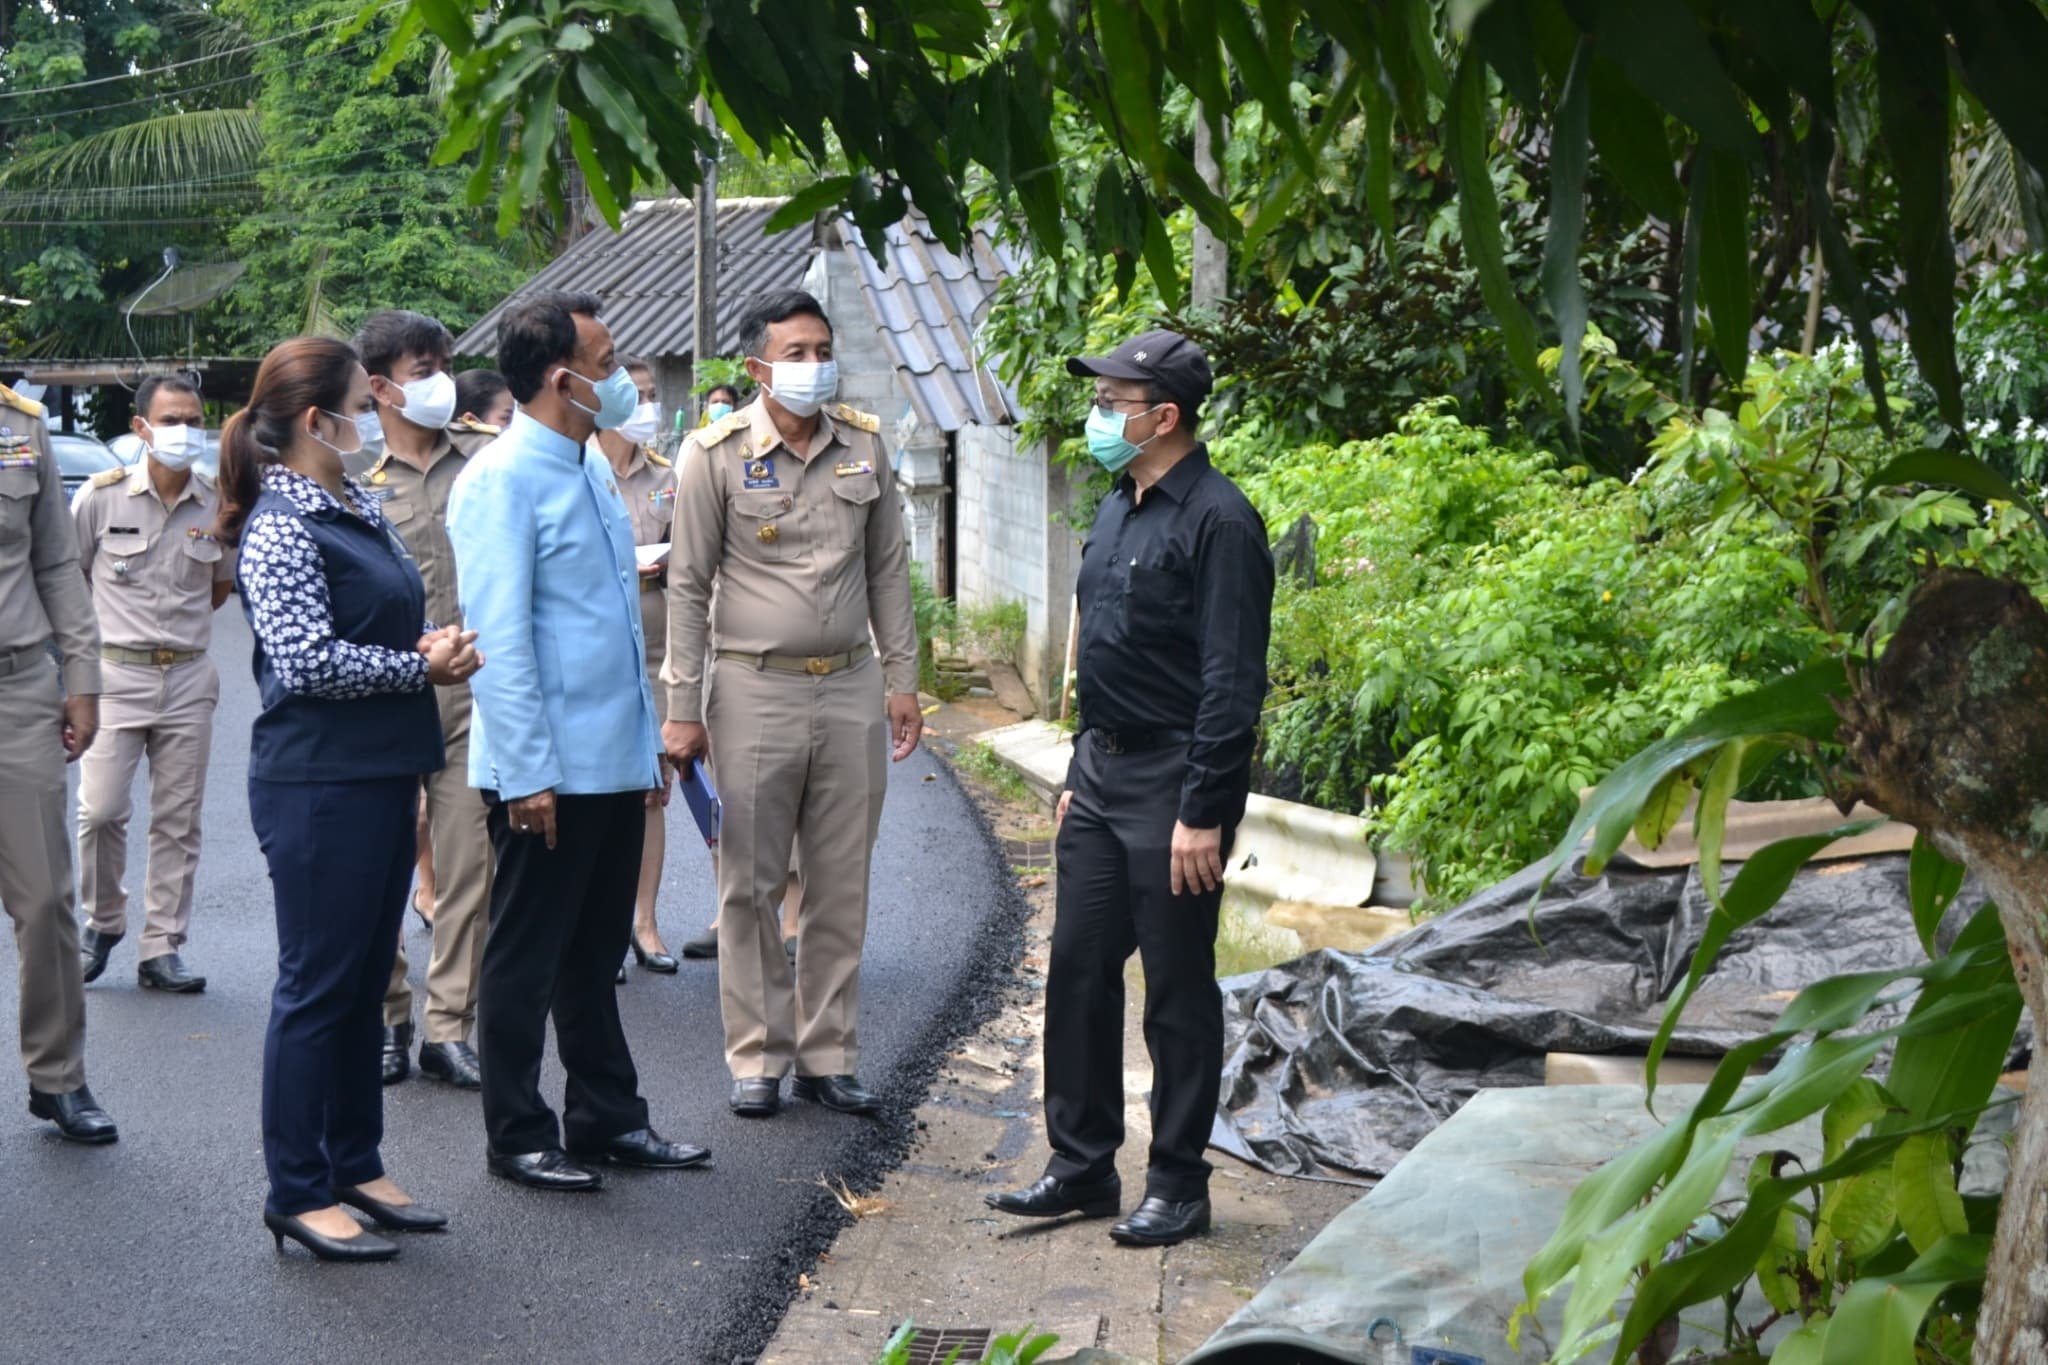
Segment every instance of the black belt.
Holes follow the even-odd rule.
[[[1191,744],[1193,737],[1190,731],[1166,729],[1139,731],[1114,731],[1094,729],[1089,732],[1103,751],[1115,755],[1142,753]]]

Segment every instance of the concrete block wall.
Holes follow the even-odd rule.
[[[1056,711],[1079,540],[1063,518],[1073,495],[1064,471],[1050,464],[1045,445],[1018,446],[1013,428],[969,426],[958,434],[956,450],[957,598],[963,605],[1015,600],[1025,603],[1027,622],[1022,673],[1039,702]]]

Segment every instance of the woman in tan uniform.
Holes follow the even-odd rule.
[[[651,447],[660,429],[660,413],[652,367],[635,357],[621,357],[619,362],[637,384],[640,402],[632,417],[617,430],[599,430],[591,440],[611,465],[619,488],[628,505],[637,545],[665,544],[669,539],[676,479],[672,464]],[[648,808],[632,945],[633,955],[643,969],[666,974],[676,973],[679,964],[662,943],[656,917],[656,905],[665,855],[665,809],[658,805]],[[651,684],[659,689],[659,672],[666,646],[666,562],[641,566],[641,612],[645,652],[644,664]]]

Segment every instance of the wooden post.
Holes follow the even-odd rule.
[[[695,228],[693,282],[693,345],[691,386],[694,390],[700,364],[716,355],[717,257],[717,159],[709,156],[700,159],[700,180],[695,199]],[[716,129],[707,100],[700,95],[694,108],[697,121],[716,135]]]

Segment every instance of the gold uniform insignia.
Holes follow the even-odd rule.
[[[382,485],[388,482],[388,473],[380,468],[370,475],[370,483],[377,485]]]
[[[773,545],[779,541],[779,526],[774,523],[768,523],[761,526],[757,533],[757,538],[764,544]]]
[[[834,406],[834,417],[867,433],[874,434],[880,431],[880,422],[877,416],[854,408],[844,403]]]
[[[8,406],[31,416],[41,418],[44,414],[44,407],[39,402],[20,396],[4,384],[0,384],[0,405]]]
[[[123,482],[128,478],[131,472],[127,467],[105,470],[93,476],[90,481],[91,485],[95,488],[103,488],[110,487]]]
[[[747,477],[757,479],[764,479],[768,477],[770,472],[770,467],[767,462],[760,460],[754,460],[747,465]]]
[[[835,464],[835,477],[846,477],[864,475],[873,475],[874,467],[870,461],[852,461]]]
[[[672,467],[672,461],[659,453],[651,447],[646,447],[646,457],[649,463],[658,467],[667,468]]]

